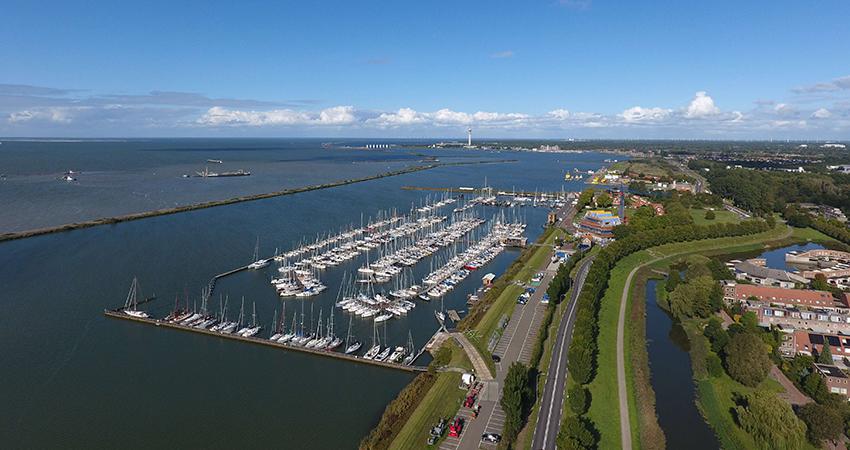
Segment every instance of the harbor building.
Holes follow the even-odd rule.
[[[587,212],[579,224],[579,231],[581,235],[590,235],[595,241],[602,242],[608,242],[614,238],[613,229],[622,223],[621,219],[617,216],[606,210],[592,210]]]

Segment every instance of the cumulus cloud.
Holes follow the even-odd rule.
[[[510,50],[503,50],[505,51],[501,51],[491,54],[492,59],[493,58],[500,59],[509,58],[513,57],[515,55],[514,51]]]
[[[460,112],[445,108],[432,112],[419,112],[410,108],[401,108],[397,112],[383,113],[372,119],[368,119],[365,123],[386,127],[419,124],[426,124],[434,126],[461,125],[486,125],[520,123],[530,118],[529,115],[517,113],[504,113],[480,111],[473,113]]]
[[[200,125],[217,127],[224,126],[249,126],[253,127],[266,126],[320,125],[342,125],[351,124],[357,121],[353,106],[338,106],[325,109],[316,114],[288,109],[278,109],[266,111],[246,111],[230,109],[216,106],[211,108],[195,122]]]
[[[672,110],[658,107],[650,108],[646,108],[638,106],[634,106],[623,111],[619,116],[627,122],[660,121],[670,116]]]
[[[90,95],[84,91],[0,83],[0,134],[34,136],[103,135],[106,131],[113,135],[197,135],[199,128],[225,135],[236,129],[245,129],[244,133],[259,135],[275,133],[277,128],[285,128],[291,134],[330,134],[369,135],[381,130],[392,130],[397,134],[436,135],[443,136],[472,127],[487,135],[540,136],[588,135],[600,137],[738,137],[809,136],[846,138],[850,125],[850,103],[835,99],[829,104],[817,104],[796,99],[793,103],[770,100],[757,101],[753,108],[743,111],[721,111],[706,92],[700,91],[690,98],[670,107],[633,106],[618,113],[581,112],[560,108],[535,114],[495,111],[466,111],[444,108],[421,112],[408,106],[394,110],[361,110],[351,105],[311,108],[308,100],[285,104],[269,101],[233,98],[216,98],[197,93],[173,91],[153,91],[142,94],[106,94]],[[837,89],[841,79],[831,82]]]
[[[826,119],[831,118],[832,114],[828,109],[824,108],[819,108],[811,114],[811,118],[816,119]]]
[[[847,76],[839,77],[826,82],[822,82],[811,85],[794,88],[793,91],[799,93],[808,93],[831,92],[850,89],[850,75]]]
[[[704,91],[698,91],[695,96],[691,101],[688,106],[685,113],[685,117],[690,118],[703,118],[719,114],[720,110],[715,104],[713,99]]]
[[[557,120],[566,120],[571,117],[570,116],[570,112],[568,110],[564,109],[558,109],[550,111],[547,114],[553,118]]]

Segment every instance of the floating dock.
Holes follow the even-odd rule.
[[[105,316],[145,324],[201,334],[227,339],[252,343],[294,351],[365,364],[416,373],[427,371],[427,367],[412,365],[424,352],[424,348],[417,353],[410,365],[383,361],[370,360],[362,357],[329,350],[314,349],[282,343],[259,337],[247,337],[234,334],[225,334],[205,329],[198,328],[165,321],[160,319],[134,317],[117,310],[107,310],[103,311]]]

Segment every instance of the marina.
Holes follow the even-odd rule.
[[[250,336],[217,332],[209,329],[190,326],[165,320],[132,315],[120,309],[105,310],[104,315],[109,318],[120,319],[153,326],[189,332],[226,339],[283,349],[359,363],[412,372],[419,372],[426,371],[428,367],[412,365],[421,355],[424,349],[412,354],[416,357],[408,363],[402,363],[368,358],[342,352],[325,350],[290,344],[255,336]]]
[[[290,332],[293,311],[300,313],[300,303],[315,304],[313,323],[324,309],[323,322],[335,305],[342,278],[351,279],[366,262],[366,253],[318,272],[327,289],[314,297],[280,297],[269,281],[280,276],[273,256],[339,233],[388,216],[410,214],[411,206],[424,207],[426,195],[439,202],[444,193],[402,190],[401,185],[461,186],[490,179],[506,180],[515,170],[525,174],[507,183],[523,191],[558,191],[563,173],[546,155],[515,154],[518,163],[445,167],[309,191],[300,189],[338,179],[354,179],[366,175],[366,166],[349,162],[360,154],[345,154],[345,165],[360,172],[338,172],[343,165],[322,165],[325,161],[298,163],[263,186],[265,170],[279,160],[311,158],[311,150],[288,150],[280,140],[272,142],[283,150],[240,152],[239,147],[268,147],[270,141],[220,143],[237,149],[205,155],[252,169],[253,175],[232,183],[188,183],[178,177],[197,166],[198,152],[159,151],[185,162],[169,171],[157,168],[163,179],[136,184],[137,159],[127,159],[126,185],[179,193],[200,185],[219,198],[252,194],[243,188],[256,184],[256,193],[292,188],[296,194],[116,223],[2,243],[2,262],[16,269],[1,275],[6,292],[2,346],[9,363],[5,366],[3,394],[9,408],[2,414],[11,447],[48,448],[59,446],[112,448],[143,439],[152,446],[189,448],[231,446],[270,448],[285,442],[303,442],[303,449],[354,448],[388,404],[417,372],[261,343],[172,328],[104,315],[104,308],[123,307],[134,275],[140,280],[136,307],[159,321],[171,314],[176,293],[183,308],[185,290],[202,306],[198,293],[218,274],[209,302],[211,312],[217,311],[219,296],[230,296],[229,321],[237,321],[241,298],[245,297],[245,318],[250,326],[254,302],[262,329],[254,338],[263,340],[273,335],[272,319],[286,307],[286,333]],[[447,322],[451,308],[465,316],[467,293],[477,290],[486,271],[501,275],[520,252],[508,247],[484,267],[469,275],[441,299],[410,299],[417,305],[404,316],[377,323],[383,344],[384,326],[389,347],[405,346],[410,333],[418,350],[439,327],[434,315],[444,302]],[[42,145],[79,158],[77,148],[93,148],[90,159],[151,155],[144,148],[214,147],[202,140],[146,143],[76,144]],[[526,221],[528,241],[535,241],[547,216],[544,208],[504,209],[478,204],[465,212],[489,221],[502,210],[508,219]],[[373,317],[363,320],[335,310],[335,334],[344,339],[351,321],[351,345],[362,345],[353,354],[362,355],[371,348]],[[416,284],[446,261],[429,262],[434,254],[405,269],[397,278]],[[100,175],[92,164],[61,160],[55,169],[40,169],[60,175],[70,167],[82,166],[86,183]],[[177,425],[202,410],[221,418],[223,423],[199,423],[190,434]],[[244,429],[273,416],[290,425],[266,433],[246,435]],[[84,206],[104,217],[125,213],[90,195]],[[455,212],[477,195],[467,196],[430,214],[448,217],[441,226],[453,224]],[[248,270],[259,237],[259,259],[272,259],[266,268]],[[8,207],[28,214],[29,195]],[[354,404],[343,401],[354,385],[363,398]],[[49,283],[23,282],[43,276],[47,267],[53,267]],[[395,291],[395,280],[374,285],[376,291]],[[108,434],[86,431],[92,422],[113,431]],[[412,365],[425,366],[432,359],[426,350]],[[174,197],[155,206],[167,208],[186,197]],[[440,161],[454,161],[451,150],[440,150]],[[378,248],[368,250],[370,264],[382,256]],[[479,159],[505,157],[472,150]],[[152,435],[138,420],[162,431]],[[484,237],[484,223],[471,232]],[[51,189],[57,182],[52,175],[44,183]],[[121,190],[119,196],[127,201],[135,198]],[[467,244],[463,238],[457,243],[459,254]],[[345,343],[331,353],[344,353]]]

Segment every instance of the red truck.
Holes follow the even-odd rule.
[[[463,428],[464,422],[463,418],[457,417],[454,421],[449,428],[449,437],[459,437],[461,433]]]

